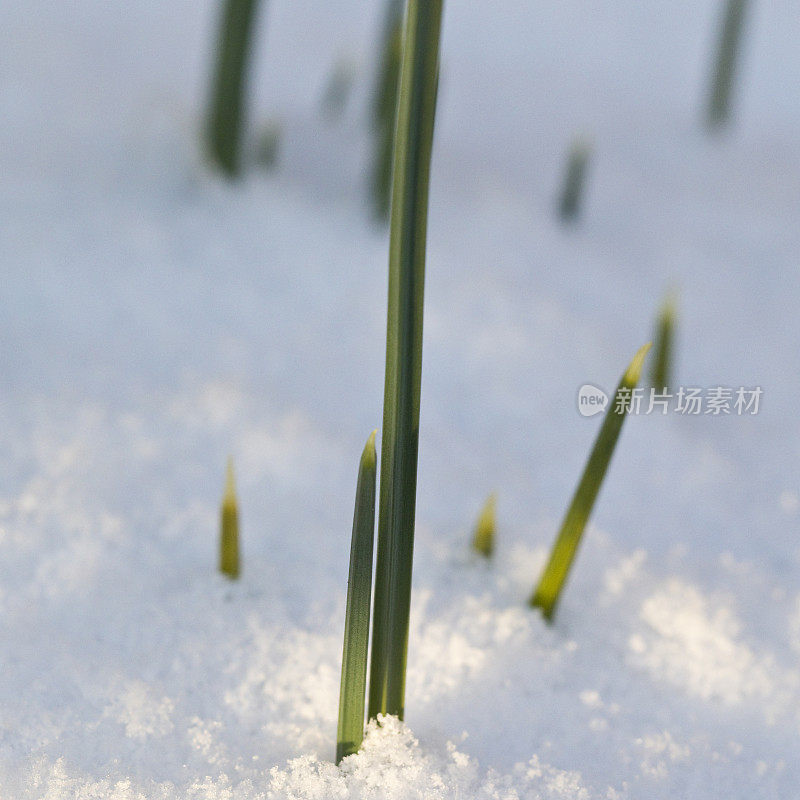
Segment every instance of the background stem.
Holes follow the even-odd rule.
[[[218,45],[207,124],[207,145],[211,158],[217,166],[230,176],[236,176],[240,171],[242,130],[246,104],[245,97],[247,71],[251,46],[252,33],[258,0],[225,0],[220,27]]]
[[[711,128],[718,127],[728,121],[730,110],[730,99],[739,51],[747,0],[727,0],[717,51],[708,112],[708,123]]]

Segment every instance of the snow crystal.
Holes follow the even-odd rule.
[[[669,765],[688,760],[692,750],[686,745],[680,745],[673,738],[668,730],[658,734],[651,735],[637,740],[636,744],[641,748],[645,757],[641,764],[642,774],[660,779],[666,778],[669,772]]]
[[[118,696],[105,710],[104,715],[109,716],[124,725],[126,736],[142,740],[148,737],[162,737],[174,730],[171,715],[174,709],[174,703],[167,697],[159,697],[153,688],[138,679],[127,683]]]
[[[543,762],[536,756],[516,766],[511,774],[503,775],[493,772],[481,777],[476,763],[450,743],[438,754],[423,749],[408,728],[394,718],[382,718],[382,725],[371,724],[360,752],[343,760],[341,770],[310,755],[294,759],[284,768],[274,767],[270,773],[269,800],[348,800],[458,800],[472,798],[479,800],[589,800],[590,796],[578,773],[558,770]]]
[[[783,714],[788,701],[797,699],[796,691],[800,683],[800,673],[780,667],[770,653],[759,654],[741,639],[741,624],[728,606],[712,601],[695,588],[675,579],[645,600],[641,607],[640,616],[647,627],[629,638],[629,646],[635,663],[649,670],[656,678],[664,679],[705,700],[713,699],[732,706],[749,701],[761,706],[770,721]]]

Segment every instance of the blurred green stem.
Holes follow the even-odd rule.
[[[559,213],[562,220],[567,221],[573,220],[578,216],[584,191],[587,169],[590,153],[590,145],[584,139],[578,139],[573,142],[569,154],[562,192],[559,203]]]
[[[736,69],[741,40],[747,0],[727,0],[718,44],[707,117],[709,127],[718,128],[728,121],[730,113],[730,100]]]
[[[403,0],[388,0],[379,61],[378,79],[373,104],[374,151],[372,173],[372,186],[373,206],[377,218],[384,221],[388,220],[390,205],[391,179],[397,109],[397,101],[402,51]]]
[[[240,171],[242,131],[246,104],[245,97],[252,36],[258,0],[225,0],[221,20],[207,124],[207,145],[210,156],[216,165],[230,177],[236,176]]]

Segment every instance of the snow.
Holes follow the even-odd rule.
[[[261,130],[281,124],[279,165],[230,187],[207,172],[196,145],[217,4],[34,0],[0,7],[0,176],[2,291],[0,441],[0,798],[15,800],[256,800],[286,798],[603,798],[787,798],[797,791],[800,736],[800,600],[798,354],[800,145],[800,18],[790,0],[752,3],[733,128],[710,140],[698,125],[719,3],[570,0],[445,6],[442,79],[431,192],[417,530],[406,717],[371,727],[361,753],[333,765],[352,497],[362,442],[382,417],[387,241],[365,207],[364,174],[370,151],[364,119],[381,10],[353,0],[270,2],[264,9],[253,92],[251,156]],[[762,408],[757,416],[629,418],[553,627],[525,606],[600,422],[579,416],[574,399],[585,382],[608,390],[651,330],[659,302],[670,285],[678,287],[677,379],[688,386],[763,386]],[[233,584],[215,572],[218,508],[227,454],[235,456],[242,521],[243,578]],[[594,141],[583,217],[571,230],[558,225],[554,209],[568,144],[580,132]],[[490,564],[469,555],[470,526],[491,490],[498,491],[498,551]],[[354,92],[341,120],[330,122],[319,109],[329,75],[343,57],[356,68]]]

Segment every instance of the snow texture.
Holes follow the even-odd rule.
[[[721,3],[710,0],[560,0],[446,4],[429,231],[417,529],[406,719],[371,726],[362,751],[333,766],[351,513],[359,452],[381,418],[388,236],[371,218],[365,197],[370,144],[367,115],[382,8],[353,0],[265,2],[253,79],[246,178],[233,186],[209,172],[198,145],[217,3],[30,0],[0,5],[0,264],[0,374],[0,799],[14,800],[266,800],[358,798],[520,800],[758,799],[794,797],[800,780],[800,423],[798,415],[800,253],[800,15],[789,0],[750,4],[731,128],[710,138],[700,122]],[[671,285],[679,289],[676,380],[689,386],[762,386],[759,415],[630,417],[553,626],[525,606],[600,422],[579,416],[574,398],[584,382],[608,389],[652,329],[658,304]],[[218,506],[229,452],[239,478],[243,575],[235,584],[216,573]],[[577,133],[594,142],[582,216],[566,229],[554,214],[565,159]],[[490,564],[469,555],[470,526],[491,490],[498,491],[497,552]],[[342,117],[332,121],[319,108],[329,76],[344,61],[355,66],[355,84]],[[259,134],[278,123],[282,132],[276,168],[266,173],[254,162]]]

